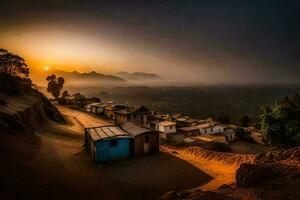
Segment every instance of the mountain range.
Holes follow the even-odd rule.
[[[121,71],[115,74],[117,75],[117,76],[127,80],[128,81],[136,82],[145,81],[157,81],[162,79],[161,77],[156,74],[147,73],[141,72],[134,72],[132,73]]]
[[[161,80],[161,77],[155,74],[146,73],[142,72],[136,72],[132,73],[126,72],[119,72],[113,75],[99,73],[94,71],[82,73],[77,71],[69,72],[61,70],[50,70],[52,71],[48,71],[48,75],[55,74],[55,75],[63,77],[68,85],[82,85],[80,86],[87,85],[91,85],[114,86],[118,86],[122,85],[123,86],[130,83],[153,82],[160,80]]]

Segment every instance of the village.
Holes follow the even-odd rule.
[[[93,160],[98,163],[138,156],[145,154],[157,152],[160,150],[160,145],[181,146],[200,146],[211,150],[220,151],[231,151],[228,145],[240,139],[236,134],[236,129],[239,128],[250,136],[252,143],[243,143],[238,146],[242,146],[241,150],[237,147],[237,153],[255,153],[265,148],[260,131],[253,127],[238,127],[232,124],[223,124],[210,118],[206,119],[194,119],[181,114],[168,114],[152,111],[144,106],[136,107],[123,104],[117,104],[113,101],[103,102],[98,98],[87,98],[79,93],[77,93],[58,99],[58,104],[67,107],[85,112],[105,120],[110,123],[102,124],[92,124],[86,123],[82,124],[84,130],[84,143],[86,148],[91,155]],[[231,149],[235,150],[235,146]]]

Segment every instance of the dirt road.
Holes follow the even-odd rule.
[[[36,133],[40,142],[31,160],[25,163],[5,162],[5,166],[2,165],[0,174],[5,185],[0,187],[1,197],[8,197],[11,199],[22,199],[26,198],[33,199],[139,199],[155,199],[166,192],[172,190],[192,188],[207,183],[211,177],[191,164],[168,153],[162,152],[155,154],[143,156],[133,159],[129,159],[106,163],[102,165],[96,165],[83,148],[83,129],[75,117],[83,123],[88,122],[89,124],[101,123],[110,123],[103,119],[92,116],[92,123],[90,121],[90,116],[86,113],[59,108],[63,115],[67,117],[68,124],[64,125],[58,124],[51,122],[43,125]]]
[[[68,118],[66,119],[74,119],[81,123],[80,124],[86,128],[89,127],[94,127],[104,125],[108,125],[113,124],[113,121],[110,121],[107,119],[102,118],[95,116],[92,114],[87,113],[76,110],[61,106],[57,106],[57,107],[62,114]]]

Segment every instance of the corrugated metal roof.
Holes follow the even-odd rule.
[[[101,127],[97,127],[87,128],[87,130],[90,134],[93,140],[95,141],[109,138],[118,137],[127,137],[131,136],[120,128],[116,126],[103,126]]]
[[[145,128],[144,128],[136,125],[132,123],[128,122],[129,123],[125,123],[122,127],[122,129],[131,135],[134,136],[134,137],[144,133],[150,132],[153,130]]]

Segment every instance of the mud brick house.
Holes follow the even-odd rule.
[[[122,125],[122,129],[126,132],[133,138],[132,141],[132,145],[131,150],[132,154],[136,156],[144,154],[158,152],[159,150],[159,136],[157,131],[154,131],[150,129],[141,127],[129,122]]]
[[[132,122],[139,125],[146,126],[148,123],[149,119],[151,115],[151,111],[147,108],[143,106],[142,106],[138,108],[130,107],[126,108],[121,110],[115,111],[115,117],[116,121],[123,124],[123,123]]]
[[[97,162],[102,162],[124,158],[128,157],[130,154],[131,136],[120,128],[114,125],[104,126],[88,128],[85,129],[85,146],[91,154],[93,159]]]

